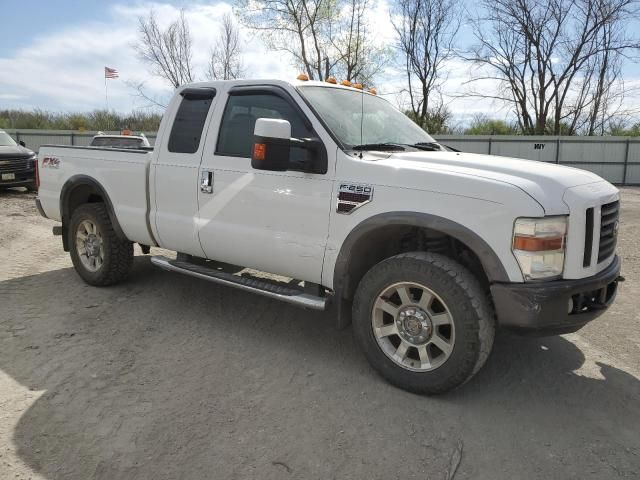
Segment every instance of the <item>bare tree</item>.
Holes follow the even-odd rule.
[[[441,85],[446,77],[446,62],[454,56],[454,45],[460,24],[460,11],[456,0],[398,0],[394,25],[398,38],[398,49],[401,53],[403,69],[407,79],[407,91],[412,118],[423,128],[427,127],[430,116],[438,116],[444,107],[440,90]]]
[[[371,7],[371,0],[347,0],[346,5],[338,19],[336,31],[332,39],[332,44],[334,48],[334,54],[337,59],[336,65],[333,73],[351,82],[358,82],[364,84],[371,84],[374,78],[388,62],[388,53],[385,47],[377,44],[373,41],[370,27],[368,22],[367,15]]]
[[[288,52],[293,56],[295,63],[307,73],[311,79],[322,79],[328,77],[336,62],[331,53],[331,33],[339,13],[334,0],[236,0],[236,12],[243,23],[248,27],[258,32],[269,48]]]
[[[222,19],[222,24],[220,30],[219,37],[211,51],[209,66],[207,74],[210,79],[221,80],[237,79],[243,75],[243,68],[241,60],[241,50],[239,30],[238,27],[230,13],[225,13]]]
[[[471,81],[492,80],[499,82],[498,92],[470,91],[472,95],[500,100],[512,106],[522,132],[528,134],[573,134],[582,129],[591,134],[605,129],[600,125],[621,93],[614,91],[619,85],[619,59],[637,48],[640,44],[625,27],[626,19],[637,14],[637,0],[481,0],[483,14],[471,20],[478,43],[465,57],[479,67],[480,74]]]
[[[142,60],[150,65],[153,74],[164,79],[175,87],[194,81],[192,62],[192,40],[183,9],[178,18],[164,29],[159,26],[152,9],[147,18],[139,17],[139,44],[135,46],[137,53]]]

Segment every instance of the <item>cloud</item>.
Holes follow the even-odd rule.
[[[119,70],[120,79],[107,81],[108,101],[109,108],[124,112],[148,106],[148,102],[136,96],[136,92],[130,85],[144,82],[145,90],[151,97],[167,99],[173,91],[165,81],[150,74],[148,66],[138,59],[134,49],[138,33],[138,18],[149,14],[152,8],[160,25],[165,26],[179,17],[180,9],[172,4],[159,2],[129,4],[121,3],[112,5],[103,19],[88,21],[80,26],[65,28],[43,36],[33,38],[29,44],[18,50],[10,57],[0,58],[0,100],[2,107],[31,109],[36,108],[55,111],[83,111],[105,108],[105,92],[104,65]],[[232,8],[225,1],[212,4],[194,4],[184,9],[193,40],[193,62],[198,74],[197,80],[203,80],[212,46],[215,42],[223,14]],[[293,79],[298,73],[287,53],[269,51],[259,37],[246,29],[242,29],[243,60],[247,78]],[[380,44],[393,44],[395,32],[390,17],[388,0],[378,0],[367,16],[375,32],[374,39]],[[405,79],[401,71],[391,65],[380,75],[377,87],[380,94],[395,104],[402,104]],[[451,62],[447,69],[451,73],[445,85],[444,93],[459,92],[462,85],[469,78],[462,63]],[[490,103],[474,99],[460,100],[450,97],[452,111],[469,114],[490,109]]]
[[[67,28],[32,40],[30,44],[18,50],[10,57],[0,58],[0,100],[5,108],[43,109],[57,111],[84,111],[105,107],[105,91],[104,66],[115,68],[120,72],[120,79],[107,81],[109,107],[121,111],[129,111],[149,104],[135,96],[135,92],[127,83],[144,81],[145,87],[152,96],[169,96],[172,90],[164,81],[149,74],[148,66],[138,60],[134,48],[137,39],[138,17],[147,15],[152,7],[160,24],[167,24],[179,15],[180,10],[173,5],[160,3],[146,3],[134,5],[118,4],[112,6],[106,18],[99,21],[89,21],[79,27]],[[218,31],[220,18],[223,12],[231,9],[230,5],[222,2],[212,5],[195,5],[185,10],[193,38],[194,64],[200,75],[196,80],[203,80],[210,50]],[[244,62],[250,69],[250,76],[256,78],[294,78],[295,70],[284,55],[268,51],[260,41],[243,32]]]

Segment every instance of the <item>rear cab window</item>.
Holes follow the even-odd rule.
[[[187,88],[181,92],[182,99],[174,120],[168,142],[168,151],[174,153],[184,153],[191,154],[198,151],[203,133],[205,122],[215,94],[215,90],[211,89]]]
[[[120,137],[96,137],[91,141],[91,146],[105,147],[116,148],[121,148],[136,149],[142,147],[143,143],[142,139],[133,137],[126,138]]]

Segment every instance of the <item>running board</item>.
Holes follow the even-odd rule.
[[[179,260],[174,260],[161,256],[152,256],[151,263],[165,270],[181,273],[220,284],[237,288],[264,296],[277,299],[285,302],[316,310],[325,310],[328,298],[309,294],[302,290],[272,283],[260,278],[240,276],[225,272],[205,266]]]

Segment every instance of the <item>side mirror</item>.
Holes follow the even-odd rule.
[[[291,138],[291,124],[285,120],[266,118],[258,118],[254,128],[254,143],[252,153],[252,167],[256,169],[278,171],[290,170],[311,173],[326,173],[326,153],[320,138]],[[300,155],[296,155],[292,162],[291,157],[291,151],[293,147],[306,150],[306,155],[302,160]]]
[[[266,118],[258,118],[255,124],[254,131],[254,141],[251,164],[253,168],[262,170],[285,171],[289,168],[290,148],[292,144],[291,131],[291,123],[285,120]]]
[[[23,147],[27,147],[26,146],[25,142],[21,140],[20,142],[19,140],[19,145]]]

